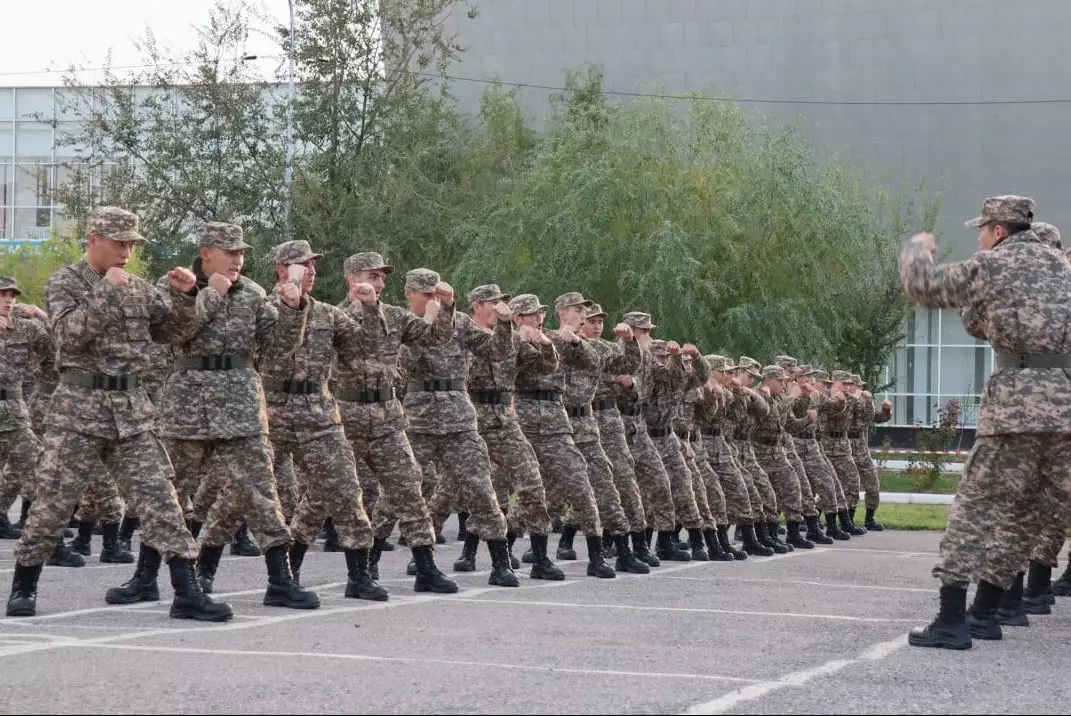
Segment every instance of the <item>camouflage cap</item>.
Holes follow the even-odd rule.
[[[244,242],[244,232],[241,226],[220,222],[208,222],[199,226],[196,232],[199,246],[206,248],[216,248],[228,251],[237,251],[254,248]]]
[[[642,312],[628,312],[623,317],[623,322],[633,328],[652,330],[658,326],[652,323],[652,318],[650,314]]]
[[[761,370],[761,364],[754,359],[747,356],[741,356],[738,361],[737,368],[744,370],[756,377],[760,377],[762,373]]]
[[[347,258],[344,263],[344,270],[347,275],[352,275],[363,271],[378,270],[382,270],[388,275],[394,272],[394,266],[386,264],[382,255],[376,252],[360,252]]]
[[[965,225],[971,228],[977,228],[993,222],[1003,222],[1031,224],[1033,220],[1035,207],[1035,201],[1028,197],[1013,195],[1004,195],[984,198],[981,215],[969,221]]]
[[[479,286],[471,290],[467,295],[468,300],[470,304],[483,301],[495,301],[499,300],[510,301],[511,295],[503,293],[497,284],[489,284]]]
[[[850,377],[851,382],[857,385],[862,385],[863,383],[861,375],[852,373]]]
[[[508,303],[510,309],[513,315],[519,316],[530,315],[542,312],[546,310],[547,306],[541,304],[538,296],[531,294],[520,294],[512,298]]]
[[[650,348],[652,354],[659,355],[668,355],[669,351],[668,342],[660,339],[656,339],[651,341]]]
[[[771,365],[763,367],[762,374],[763,379],[770,379],[784,381],[789,379],[789,374],[784,367],[777,365]]]
[[[1063,250],[1060,232],[1054,225],[1043,222],[1034,222],[1031,228],[1041,241],[1057,249]]]
[[[138,244],[147,244],[148,240],[139,233],[139,217],[135,214],[122,208],[111,206],[97,207],[88,213],[87,219],[86,236],[96,235],[116,241],[132,241]]]
[[[774,364],[790,370],[795,368],[797,365],[797,361],[794,357],[783,355],[775,356]]]
[[[835,370],[832,374],[832,380],[836,382],[846,383],[848,384],[852,383],[852,376],[849,372],[841,370]]]
[[[8,276],[0,276],[0,291],[14,291],[16,295],[21,295],[21,291],[18,286],[17,281],[14,277]]]
[[[584,299],[583,295],[579,292],[569,292],[556,298],[554,304],[555,311],[558,312],[566,308],[574,306],[580,306],[589,307],[594,303],[590,300]]]
[[[411,269],[406,275],[405,280],[405,287],[419,293],[429,293],[434,291],[441,279],[440,275],[436,272],[432,270],[424,268]]]
[[[828,383],[831,382],[829,375],[825,370],[819,369],[813,369],[807,374],[815,380],[826,382]]]
[[[297,264],[324,258],[323,254],[313,252],[310,243],[305,240],[295,240],[282,243],[272,248],[268,257],[273,265],[284,265]]]
[[[589,308],[586,315],[586,319],[605,318],[608,316],[599,303],[593,303]]]
[[[723,372],[733,369],[734,367],[733,361],[727,357],[715,354],[710,354],[705,357],[709,364],[711,370]]]
[[[807,376],[810,372],[812,368],[809,364],[798,364],[794,369],[793,373],[796,378]]]

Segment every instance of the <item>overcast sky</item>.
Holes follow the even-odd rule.
[[[0,0],[4,27],[4,38],[0,42],[0,86],[42,86],[61,85],[63,72],[71,64],[98,68],[105,62],[108,51],[112,51],[113,65],[138,65],[143,59],[132,43],[144,36],[146,27],[151,27],[160,45],[180,50],[192,48],[197,43],[194,26],[205,21],[215,0]],[[283,23],[288,16],[287,0],[252,0],[260,7]],[[280,50],[267,39],[254,37],[248,50],[249,54],[277,54]],[[277,60],[267,59],[260,64],[268,74],[277,64]],[[83,80],[92,81],[95,75],[85,71],[79,75]]]

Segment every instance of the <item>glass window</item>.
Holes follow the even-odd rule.
[[[0,125],[0,155],[10,156],[14,148],[14,136],[13,125]],[[0,90],[1,95],[3,90]]]
[[[7,205],[0,205],[0,238],[8,239],[12,237],[12,211]]]
[[[51,237],[51,209],[23,209],[14,210],[14,239],[47,239]]]
[[[0,206],[9,206],[13,205],[14,191],[14,167],[12,166],[10,157],[0,157]]]
[[[52,206],[52,193],[53,166],[46,163],[37,163],[33,164],[17,164],[15,170],[15,206],[29,207]]]
[[[15,99],[14,89],[10,88],[0,88],[0,120],[9,120],[14,119],[14,97]]]
[[[33,119],[52,120],[54,116],[54,103],[53,90],[49,88],[18,88],[16,92],[16,117],[22,119]]]
[[[29,158],[40,157],[51,157],[53,146],[53,130],[50,125],[33,122],[25,122],[17,124],[16,137],[16,156]]]
[[[975,348],[954,348],[944,347],[940,353],[940,393],[942,401],[950,397],[960,397],[979,394],[982,386],[976,384],[983,352]]]
[[[944,345],[974,345],[977,343],[976,339],[968,334],[963,324],[962,320],[958,311],[952,310],[945,310],[942,315],[941,338],[940,342]]]

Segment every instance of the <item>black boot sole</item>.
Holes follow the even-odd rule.
[[[909,645],[927,648],[936,648],[954,650],[967,650],[972,648],[972,642],[968,639],[966,642],[943,637],[936,637],[932,635],[923,635],[909,634],[908,639]]]
[[[615,570],[620,573],[646,574],[650,574],[650,567],[638,559],[632,561],[617,559],[615,563]]]
[[[414,586],[414,592],[425,592],[445,594],[450,594],[457,593],[459,589],[458,584],[448,580],[448,584],[433,584],[423,583],[418,579]]]
[[[460,573],[476,572],[476,566],[473,561],[459,560],[453,564],[453,571]]]
[[[361,587],[354,583],[348,582],[344,594],[345,598],[352,598],[371,601],[385,602],[389,600],[389,594],[381,587],[369,589]]]
[[[508,588],[513,587],[519,587],[520,585],[518,578],[512,571],[503,571],[493,570],[489,576],[488,581],[488,585]]]
[[[1030,627],[1030,622],[1025,612],[1003,613],[998,610],[997,616],[998,622],[1001,626],[1018,627]]]
[[[128,564],[136,562],[135,556],[129,552],[109,552],[105,551],[100,553],[100,562],[103,563]]]
[[[588,577],[596,577],[604,579],[611,579],[616,577],[616,571],[604,564],[605,569],[597,568],[595,565],[589,564],[586,573]]]
[[[132,604],[150,601],[160,601],[160,596],[158,587],[154,587],[149,589],[143,589],[135,596],[131,598],[124,595],[119,594],[117,588],[109,589],[105,596],[106,603],[116,605]]]
[[[271,606],[305,610],[312,610],[320,607],[320,600],[315,594],[310,592],[298,599],[294,599],[282,593],[273,593],[273,589],[270,585],[263,599],[264,606]]]
[[[27,601],[19,599],[17,604],[13,604],[9,603],[6,612],[6,617],[32,617],[36,615],[36,607],[35,603],[24,603]]]
[[[550,581],[565,581],[565,574],[559,569],[555,568],[555,570],[551,571],[544,568],[533,566],[529,576],[532,579]]]
[[[234,617],[233,611],[228,610],[216,613],[206,613],[191,607],[173,605],[169,612],[169,617],[176,619],[181,619],[219,623],[229,621]]]

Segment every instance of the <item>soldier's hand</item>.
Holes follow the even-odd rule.
[[[48,315],[44,310],[37,306],[32,304],[21,304],[30,316],[41,321],[48,322]]]
[[[448,283],[441,281],[436,285],[434,290],[436,297],[443,305],[450,306],[454,305],[454,290]]]
[[[213,273],[208,280],[208,285],[222,296],[226,295],[234,284],[224,275],[217,273]]]
[[[441,302],[437,299],[431,299],[426,302],[425,312],[423,317],[425,322],[430,325],[435,322],[441,310]]]
[[[861,393],[862,397],[867,400],[872,400],[872,393],[864,389]]]
[[[116,267],[111,267],[106,271],[105,278],[108,280],[115,286],[119,288],[126,286],[130,278],[130,274],[123,269]]]
[[[582,339],[573,327],[566,325],[562,325],[559,330],[562,337],[566,342],[573,344],[581,344]]]
[[[678,343],[674,341],[671,341],[666,345],[670,356],[679,356],[681,353],[681,349]]]
[[[893,405],[888,399],[883,401],[882,406],[883,411],[889,412],[891,413]]]
[[[806,416],[810,422],[814,422],[817,418],[817,411],[813,409],[807,411]]]
[[[693,344],[688,343],[681,348],[681,352],[685,355],[689,355],[695,357],[699,355],[699,351],[697,347]]]
[[[771,397],[771,392],[768,386],[762,385],[758,390],[763,396],[767,398]]]
[[[505,301],[499,301],[493,305],[493,311],[499,321],[510,321],[512,314],[512,312],[508,305]]]
[[[180,292],[186,294],[190,293],[196,285],[196,277],[194,273],[187,268],[177,267],[168,272],[168,280],[171,287]]]
[[[302,293],[300,288],[293,284],[288,282],[286,283],[278,284],[278,292],[284,304],[293,309],[298,309],[300,305]]]
[[[614,334],[623,339],[629,339],[633,337],[633,333],[631,327],[627,324],[622,322],[616,325],[614,329]]]
[[[652,340],[653,340],[648,332],[637,334],[636,337],[637,343],[641,349],[645,349],[650,347]]]
[[[377,300],[374,289],[369,283],[363,282],[358,282],[353,285],[351,292],[353,299],[358,301],[362,304],[368,306],[374,306]]]
[[[796,398],[802,396],[802,391],[798,383],[792,382],[786,382],[786,392],[789,397]]]
[[[12,322],[9,316],[0,315],[0,330],[5,330],[9,328]]]
[[[631,388],[633,385],[633,380],[631,375],[627,374],[617,375],[615,380],[617,384],[625,388]]]
[[[918,243],[923,245],[931,252],[936,252],[936,240],[933,234],[926,232],[922,232],[913,236],[911,240],[914,243]]]

